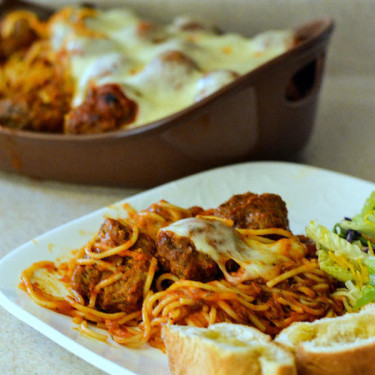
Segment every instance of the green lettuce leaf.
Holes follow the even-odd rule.
[[[356,244],[350,243],[335,233],[334,233],[322,225],[318,224],[316,221],[312,221],[306,229],[306,235],[314,241],[316,245],[318,250],[331,251],[338,255],[343,255],[349,259],[356,260],[365,258],[368,255],[362,251],[360,247]]]
[[[369,273],[370,283],[371,285],[375,286],[375,256],[368,255],[364,260],[364,263],[367,267]]]
[[[355,279],[352,273],[346,269],[340,266],[331,259],[326,251],[322,250],[318,250],[318,259],[320,268],[328,274],[338,280],[344,282]]]
[[[321,269],[331,276],[340,281],[345,283],[347,293],[351,307],[356,311],[368,303],[375,302],[375,257],[372,250],[365,247],[372,246],[375,251],[375,190],[366,200],[360,213],[356,215],[350,220],[344,220],[337,224],[332,231],[314,221],[312,221],[306,229],[306,235],[314,241],[316,245],[319,264]],[[348,234],[351,236],[351,243],[346,240]],[[356,231],[349,234],[348,230]]]
[[[361,294],[361,298],[357,299],[353,307],[354,310],[357,310],[370,303],[375,301],[375,287],[371,285],[367,285],[362,289]]]
[[[313,220],[306,229],[306,235],[315,242],[317,249],[318,261],[321,269],[334,278],[345,283],[351,298],[350,301],[353,309],[357,309],[368,301],[372,302],[375,298],[375,287],[372,292],[373,285],[375,286],[375,258],[362,251],[360,246],[349,242],[330,230]],[[336,262],[330,255],[332,252],[340,261]],[[362,276],[358,279],[358,272]],[[353,269],[356,274],[354,276]],[[350,283],[351,287],[347,287]]]
[[[355,230],[368,237],[370,237],[370,241],[375,244],[375,190],[366,200],[363,207],[361,212],[353,217],[351,221],[347,220],[341,221],[339,225],[345,230],[349,230],[350,229]]]

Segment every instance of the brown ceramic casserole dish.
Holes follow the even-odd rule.
[[[0,127],[0,168],[38,178],[80,183],[148,187],[156,185],[215,166],[254,159],[286,159],[296,154],[306,145],[313,126],[324,67],[327,45],[333,29],[333,22],[329,19],[319,19],[295,29],[299,43],[287,52],[237,79],[232,83],[199,102],[163,119],[132,129],[89,135],[71,135],[36,133]],[[0,7],[2,13],[15,6],[15,2],[5,2]],[[33,11],[48,12],[44,7],[32,6]],[[23,9],[31,5],[22,4]]]

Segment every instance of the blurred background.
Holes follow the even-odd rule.
[[[375,96],[375,40],[375,24],[372,19],[375,12],[375,2],[371,0],[238,0],[231,1],[221,0],[186,0],[182,1],[164,0],[122,0],[118,1],[104,0],[90,2],[105,7],[128,5],[142,15],[152,15],[153,19],[167,23],[173,16],[184,14],[197,15],[208,18],[225,30],[230,31],[235,24],[235,29],[249,35],[268,29],[279,29],[298,26],[319,17],[331,17],[335,22],[336,27],[329,46],[325,77],[321,93],[319,109],[315,128],[309,144],[296,160],[297,161],[346,173],[375,182],[375,172],[372,166],[375,160],[374,146],[370,140],[375,139],[373,124],[375,112],[374,100]],[[33,3],[61,6],[76,3],[75,1],[54,1],[40,0]]]

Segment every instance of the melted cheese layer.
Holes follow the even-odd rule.
[[[77,23],[79,9],[74,13],[69,13],[64,17],[55,17],[50,26],[50,38],[53,49],[68,55],[75,84],[75,94],[73,100],[73,107],[80,105],[85,98],[89,85],[100,85],[108,83],[118,83],[127,96],[138,103],[139,112],[134,122],[126,127],[134,127],[154,121],[176,112],[207,96],[233,80],[238,76],[246,73],[289,49],[293,43],[293,31],[271,31],[249,38],[233,33],[219,34],[205,24],[181,18],[176,18],[172,24],[164,26],[152,24],[144,21],[127,9],[115,9],[91,12]],[[188,28],[189,23],[198,27]],[[86,31],[82,33],[82,22]],[[170,55],[172,51],[180,54]]]
[[[170,232],[179,237],[188,237],[193,243],[196,250],[209,256],[216,262],[226,278],[230,282],[236,282],[259,278],[262,278],[267,281],[272,279],[280,274],[280,268],[281,264],[291,259],[297,259],[302,257],[306,254],[306,249],[304,245],[294,239],[286,238],[281,239],[270,244],[265,244],[258,241],[244,241],[235,229],[225,224],[221,221],[216,221],[199,218],[186,218],[178,221],[159,230],[161,231]],[[228,260],[233,260],[242,267],[235,277],[226,270],[226,264]]]

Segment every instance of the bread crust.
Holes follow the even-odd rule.
[[[375,304],[369,304],[362,309],[359,313],[349,313],[340,317],[330,318],[325,318],[312,323],[304,322],[300,322],[294,323],[279,334],[275,340],[285,347],[294,352],[296,360],[297,369],[299,375],[375,375],[375,336],[371,336],[375,326]],[[318,335],[325,338],[324,343],[320,342],[316,343],[315,340]],[[357,332],[355,341],[353,339],[352,332]],[[337,334],[340,338],[339,342],[334,341]],[[363,336],[363,332],[368,333]],[[362,331],[362,335],[358,333]]]
[[[375,375],[375,341],[367,345],[363,345],[337,351],[325,352],[311,351],[307,349],[305,345],[301,344],[296,348],[295,354],[297,367],[299,375]]]
[[[279,351],[284,351],[286,357],[290,354],[290,364],[281,363],[275,360],[271,360],[259,361],[254,358],[254,354],[244,348],[244,350],[233,351],[224,349],[214,343],[199,337],[185,335],[174,327],[166,326],[163,328],[162,335],[167,351],[170,370],[173,375],[230,375],[234,374],[239,375],[297,375],[293,357],[290,353],[273,343],[268,336],[260,332],[256,337],[257,342],[268,345],[274,345]],[[260,357],[263,349],[259,349],[259,355]]]

